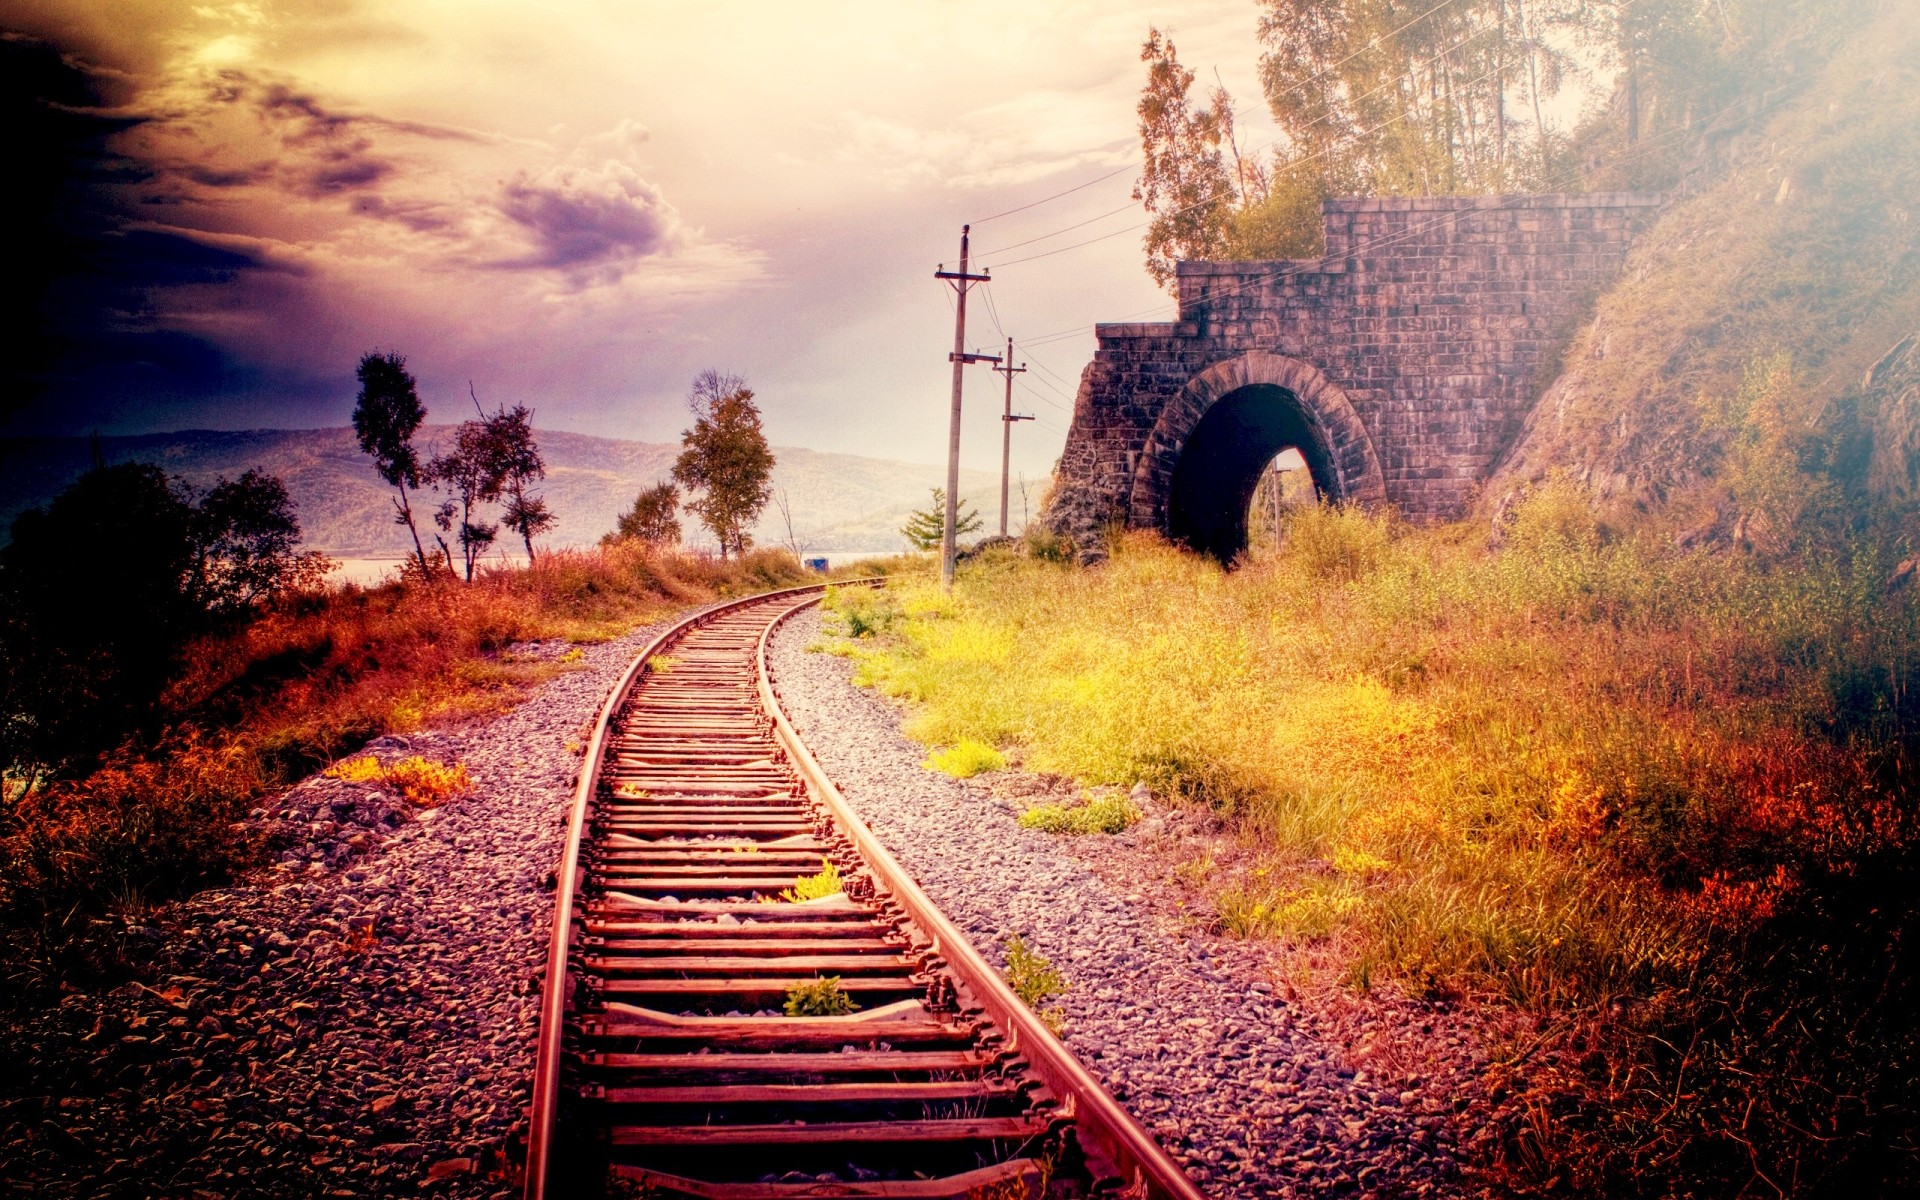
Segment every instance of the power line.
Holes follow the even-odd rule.
[[[1004,340],[1009,337],[997,313],[990,282],[982,285],[981,292],[987,306],[989,316],[1000,338]]]
[[[960,244],[959,271],[947,272],[943,265],[936,271],[935,278],[948,282],[956,291],[954,347],[948,358],[952,366],[951,407],[943,536],[941,582],[943,590],[951,591],[955,564],[959,455],[962,420],[963,372],[965,365],[979,361],[999,361],[996,357],[969,353],[965,349],[965,319],[967,290],[974,284],[988,282],[989,276],[985,273],[974,274],[969,271],[969,227],[963,226]]]
[[[1054,371],[1043,362],[1035,360],[1043,373],[1053,378],[1060,386],[1060,394],[1071,399],[1073,394],[1065,389],[1077,389],[1078,384],[1075,380],[1070,380]]]
[[[1115,170],[1062,191],[1029,203],[972,222],[972,224],[982,224],[1045,204],[1072,194],[1132,170],[1132,164],[1130,163]]]
[[[1020,385],[1025,391],[1027,398],[1047,404],[1064,413],[1070,413],[1066,406],[1054,399],[1034,390],[1031,386],[1022,380]]]
[[[982,258],[1045,240],[1109,217],[1129,211],[1133,208],[1133,200],[1117,208],[1044,235],[998,247],[991,251],[982,253]]]

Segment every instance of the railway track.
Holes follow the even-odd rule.
[[[1061,1200],[1099,1196],[1199,1200],[1200,1193],[1138,1125],[1063,1048],[877,842],[815,763],[780,710],[765,667],[765,642],[782,619],[818,601],[818,585],[713,606],[671,628],[645,649],[612,692],[588,743],[557,883],[555,922],[543,986],[535,1083],[527,1147],[525,1196],[683,1196],[725,1200],[834,1196]],[[842,890],[803,902],[780,896],[831,863]],[[810,986],[838,1013],[789,1016],[788,999]]]

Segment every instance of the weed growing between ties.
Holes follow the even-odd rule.
[[[1059,1034],[1064,1026],[1064,1015],[1057,1005],[1047,1003],[1067,990],[1065,981],[1044,956],[1028,947],[1021,935],[1015,934],[1009,940],[1004,978],[1019,999],[1041,1019],[1052,1032]]]
[[[784,1006],[787,1017],[815,1017],[848,1015],[859,1008],[845,991],[840,976],[825,976],[811,982],[794,984],[788,991]]]
[[[780,899],[788,903],[799,903],[840,894],[843,889],[843,880],[834,863],[830,860],[822,858],[822,870],[815,875],[798,878],[793,886],[782,890]]]
[[[923,581],[898,581],[867,606],[892,613],[886,633],[849,642],[860,680],[911,702],[907,731],[924,743],[1017,746],[1027,769],[1065,774],[1085,785],[1133,785],[1222,814],[1255,862],[1195,880],[1223,933],[1334,942],[1352,955],[1346,980],[1441,997],[1469,993],[1555,1016],[1556,1040],[1514,1073],[1585,1094],[1589,1104],[1502,1134],[1510,1169],[1619,1193],[1658,1192],[1674,1178],[1818,1178],[1836,1170],[1915,1172],[1915,974],[1903,947],[1916,933],[1914,758],[1920,711],[1908,682],[1920,666],[1915,590],[1887,590],[1898,546],[1856,533],[1801,538],[1794,553],[1680,551],[1658,522],[1609,523],[1571,483],[1543,485],[1509,516],[1497,551],[1467,527],[1414,530],[1349,510],[1309,509],[1292,520],[1284,545],[1230,572],[1143,535],[1124,536],[1097,570],[1004,555],[970,564],[950,598]],[[1794,512],[1792,473],[1768,469],[1763,435],[1731,476],[1756,480]]]

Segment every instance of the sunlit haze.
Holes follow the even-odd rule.
[[[1150,24],[1172,27],[1183,59],[1211,86],[1215,67],[1243,110],[1248,147],[1271,138],[1256,86],[1255,6],[1246,0],[1171,3],[525,4],[306,0],[263,4],[32,4],[0,10],[8,27],[51,42],[103,83],[102,102],[133,123],[106,142],[118,157],[78,200],[93,259],[56,296],[69,347],[44,398],[15,419],[20,432],[61,433],[342,425],[352,408],[354,361],[370,347],[406,353],[436,422],[467,414],[469,380],[482,400],[531,404],[541,426],[653,441],[678,438],[687,381],[706,366],[743,373],[757,389],[772,442],[920,461],[944,459],[953,310],[935,264],[954,265],[961,223],[975,221],[976,262],[996,268],[988,297],[972,296],[968,340],[979,347],[1076,330],[1018,355],[1035,367],[1016,384],[1016,408],[1040,418],[1016,429],[1015,469],[1043,474],[1058,454],[1094,322],[1165,314],[1167,300],[1140,268],[1140,208],[1128,202],[1138,161],[1139,46]],[[1001,377],[971,368],[963,461],[998,469]],[[985,219],[1110,172],[1112,177],[1021,213]],[[1025,264],[1011,260],[1115,232],[1115,236]],[[1005,248],[1110,213],[1051,241]]]

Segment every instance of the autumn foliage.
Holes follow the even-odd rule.
[[[378,735],[500,711],[566,663],[514,652],[514,645],[542,638],[597,642],[718,596],[801,582],[807,575],[784,552],[758,551],[728,563],[631,541],[590,550],[548,552],[530,569],[482,570],[471,585],[418,575],[367,589],[351,585],[289,598],[244,625],[199,638],[181,655],[159,699],[155,735],[130,739],[90,770],[69,771],[0,808],[0,938],[9,967],[0,985],[33,986],[61,977],[83,981],[115,965],[87,935],[92,919],[108,913],[136,922],[158,901],[227,877],[257,861],[242,817],[264,790],[324,767]],[[390,785],[437,803],[466,785],[402,763],[382,770]]]

